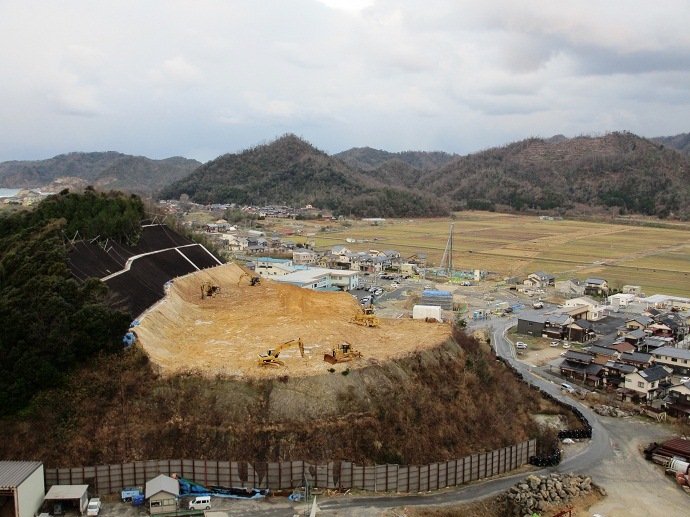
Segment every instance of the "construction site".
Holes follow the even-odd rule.
[[[371,365],[433,347],[450,337],[450,325],[407,319],[388,319],[369,316],[376,324],[368,325],[367,316],[355,298],[345,292],[320,292],[265,279],[254,281],[252,275],[236,264],[226,264],[184,276],[168,284],[165,297],[142,317],[135,329],[140,345],[163,375],[190,372],[205,376],[272,377],[322,374],[342,361],[324,361],[324,357],[349,346],[356,353],[342,358],[350,369]],[[259,357],[279,348],[279,361],[262,362]]]

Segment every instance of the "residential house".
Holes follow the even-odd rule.
[[[303,266],[315,265],[317,261],[318,254],[310,249],[294,249],[292,253],[293,259],[293,264],[296,265],[305,265]]]
[[[545,324],[544,337],[547,337],[551,339],[564,339],[567,335],[568,325],[574,321],[569,315],[565,314],[554,313],[548,316]]]
[[[588,353],[593,355],[595,363],[603,365],[607,362],[616,360],[620,357],[620,353],[616,350],[611,348],[600,346],[592,346],[588,348]]]
[[[616,342],[609,346],[609,347],[614,349],[621,353],[621,354],[626,353],[630,353],[638,351],[635,346],[625,341],[619,341],[621,342]]]
[[[650,404],[655,400],[662,399],[666,396],[668,388],[671,386],[671,370],[661,365],[656,365],[646,369],[625,375],[625,387],[618,390],[622,400],[638,400]]]
[[[593,278],[587,278],[585,281],[584,291],[586,295],[590,295],[600,297],[608,295],[609,287],[608,283],[605,279]]]
[[[605,386],[610,386],[616,388],[624,387],[625,381],[625,376],[638,370],[638,368],[630,364],[614,360],[610,360],[603,365],[605,372],[603,381]]]
[[[596,338],[592,323],[584,319],[578,319],[569,325],[568,326],[568,340],[583,343],[587,342],[592,339]]]
[[[527,278],[524,282],[524,285],[533,287],[534,288],[546,288],[550,286],[554,286],[555,282],[555,276],[552,274],[548,274],[542,271],[536,271],[536,272],[529,274]]]
[[[574,319],[578,319],[582,318],[593,321],[603,318],[603,306],[593,299],[587,296],[583,296],[567,300],[564,304],[564,308],[559,312],[566,312],[572,315]],[[583,307],[587,309],[584,313],[581,309],[573,314],[572,309],[580,309]]]
[[[663,365],[668,367],[677,375],[686,376],[690,375],[690,350],[667,346],[656,349],[651,353],[654,358],[654,362],[659,365]]]
[[[648,308],[641,313],[641,314],[650,318],[655,321],[663,314],[660,310],[653,308]]]
[[[351,252],[352,251],[345,246],[341,245],[337,245],[332,247],[331,252],[333,255],[344,256]]]
[[[546,318],[539,315],[521,315],[518,317],[517,332],[518,334],[529,335],[536,337],[541,337],[544,335],[546,326]]]
[[[620,361],[630,364],[641,370],[648,368],[653,365],[654,359],[652,355],[647,353],[637,352],[625,352],[620,355]]]
[[[639,315],[632,319],[626,321],[625,328],[630,331],[635,330],[639,330],[639,329],[643,330],[654,322],[649,316]]]
[[[565,377],[593,387],[598,387],[602,385],[605,371],[603,366],[594,362],[595,356],[586,352],[568,350],[565,354],[564,359],[560,365],[561,375]]]
[[[666,347],[672,347],[676,341],[670,337],[647,336],[644,341],[638,346],[638,351],[647,353],[651,353],[655,350],[659,348]]]
[[[585,285],[584,281],[577,279],[570,279],[568,280],[555,282],[556,291],[565,297],[576,296],[581,296],[585,294]]]
[[[622,336],[625,341],[635,346],[639,350],[641,345],[643,344],[647,335],[644,330],[638,330],[634,330],[627,333]]]
[[[690,381],[685,383],[671,386],[668,391],[667,403],[665,407],[668,414],[673,417],[686,419],[690,418]]]

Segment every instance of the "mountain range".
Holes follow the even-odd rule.
[[[0,162],[0,186],[39,186],[67,177],[78,178],[104,189],[116,189],[171,199],[185,194],[198,203],[278,204],[299,205],[309,204],[341,214],[375,217],[436,216],[460,209],[507,210],[531,210],[559,214],[617,214],[631,213],[680,218],[690,218],[690,134],[646,139],[628,132],[614,132],[599,136],[532,138],[463,156],[440,152],[408,152],[392,153],[367,147],[351,149],[331,156],[294,135],[285,135],[272,142],[234,154],[226,154],[204,164],[178,157],[159,161],[115,153],[72,153],[37,162]]]

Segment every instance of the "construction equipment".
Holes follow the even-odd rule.
[[[378,317],[374,314],[374,308],[370,306],[365,307],[361,307],[351,318],[350,322],[369,327],[376,327],[380,325],[380,321]]]
[[[355,358],[362,357],[362,353],[354,349],[354,347],[349,343],[345,342],[345,343],[338,345],[338,347],[333,349],[331,354],[324,354],[324,361],[333,364],[350,361]]]
[[[239,277],[237,285],[239,286],[244,278],[248,278],[250,283],[249,285],[251,286],[260,285],[261,283],[261,277],[257,275],[249,274],[251,273],[244,272]]]
[[[202,301],[205,297],[214,297],[221,291],[221,287],[217,285],[213,285],[210,281],[204,281],[201,285],[201,297]]]
[[[284,365],[284,362],[278,358],[281,351],[285,348],[297,345],[298,346],[302,357],[304,357],[304,345],[301,338],[297,338],[283,343],[278,346],[274,349],[269,349],[266,354],[259,354],[259,366],[277,366]]]

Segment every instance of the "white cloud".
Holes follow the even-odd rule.
[[[534,135],[597,133],[624,128],[648,136],[688,131],[690,88],[690,2],[675,0],[652,3],[633,0],[560,2],[491,0],[482,3],[447,0],[267,0],[263,2],[205,0],[147,1],[66,0],[58,3],[41,0],[5,0],[0,3],[0,113],[0,160],[44,156],[51,151],[112,149],[155,157],[193,152],[203,160],[291,131],[334,153],[358,144],[394,149],[436,149],[465,153]]]

